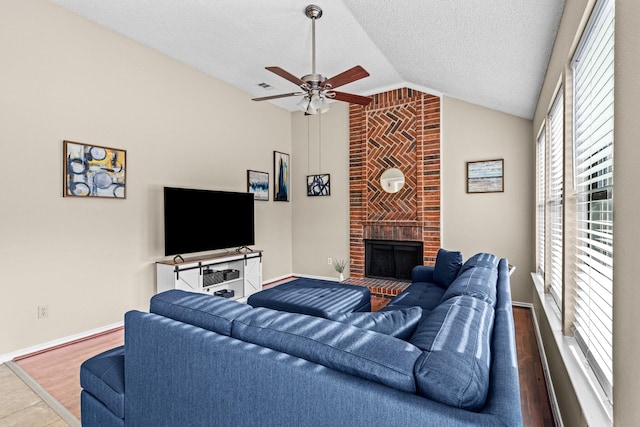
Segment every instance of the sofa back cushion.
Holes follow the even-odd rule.
[[[441,403],[467,410],[477,411],[484,406],[488,394],[491,356],[490,348],[494,317],[494,308],[485,302],[469,296],[460,296],[449,299],[437,307],[420,324],[410,341],[423,351],[415,366],[414,370],[418,394]]]
[[[465,272],[467,270],[474,267],[478,266],[482,266],[492,268],[497,268],[499,260],[495,255],[487,253],[478,253],[466,260],[459,270],[458,276]]]
[[[354,312],[345,314],[343,313],[332,312],[328,314],[327,318],[341,323],[376,332],[396,337],[407,341],[413,334],[422,316],[422,311],[421,307],[415,306],[406,308],[394,310],[373,312]]]
[[[150,312],[179,321],[190,324],[221,334],[231,336],[231,322],[238,316],[253,309],[248,305],[229,299],[206,294],[188,292],[180,290],[171,290],[152,296],[150,304]]]
[[[433,279],[434,283],[446,289],[454,280],[457,276],[462,264],[462,256],[461,252],[453,251],[448,251],[441,248],[437,254],[435,266],[433,274]]]
[[[409,343],[390,336],[346,325],[322,318],[302,314],[281,312],[265,308],[256,308],[233,320],[232,337],[291,355],[352,375],[376,382],[407,392],[415,393],[414,366],[421,353],[420,349]]]
[[[490,304],[494,307],[496,303],[498,270],[493,265],[481,264],[464,270],[447,289],[442,296],[440,301],[443,302],[455,296],[468,295],[482,300]]]

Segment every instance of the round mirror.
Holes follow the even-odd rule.
[[[381,176],[380,180],[381,186],[383,190],[389,193],[396,193],[404,186],[405,180],[403,173],[399,169],[395,168],[391,168],[384,171]]]

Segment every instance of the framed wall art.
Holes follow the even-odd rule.
[[[269,174],[265,172],[255,171],[251,170],[247,170],[247,191],[254,194],[254,200],[269,201]]]
[[[126,178],[125,174],[126,164],[126,151],[119,149],[101,146],[84,144],[65,140],[63,144],[63,181],[63,197],[93,197],[126,199]]]
[[[497,160],[477,161],[467,162],[467,193],[479,193],[500,192],[504,192],[504,174],[503,176],[504,163],[504,159],[495,159]]]
[[[284,201],[288,202],[290,199],[290,165],[289,154],[274,151],[274,201]]]
[[[317,175],[311,175],[307,176],[307,196],[330,196],[330,174],[319,174]]]

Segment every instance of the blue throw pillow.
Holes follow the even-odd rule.
[[[462,265],[462,254],[458,251],[448,251],[444,249],[439,249],[436,260],[435,267],[433,274],[433,279],[434,283],[446,289],[458,275],[458,273]]]
[[[410,341],[423,351],[414,368],[417,390],[419,395],[445,404],[463,409],[477,411],[485,405],[489,387],[491,356],[491,343],[495,313],[493,307],[485,302],[469,296],[460,296],[449,299],[437,307],[420,324]]]
[[[340,313],[329,313],[327,317],[329,319],[360,328],[396,337],[407,341],[413,334],[422,316],[422,308],[415,305],[415,307],[385,311],[373,312],[354,312],[346,314]]]
[[[206,294],[189,292],[178,290],[171,290],[152,296],[150,304],[150,312],[156,314],[212,331],[221,334],[231,336],[231,323],[237,316],[251,310],[251,306],[229,299]]]

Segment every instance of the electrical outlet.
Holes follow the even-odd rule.
[[[328,261],[328,265],[332,265],[332,260],[329,256]]]
[[[38,319],[47,318],[49,315],[49,309],[48,305],[39,305],[38,308]]]

